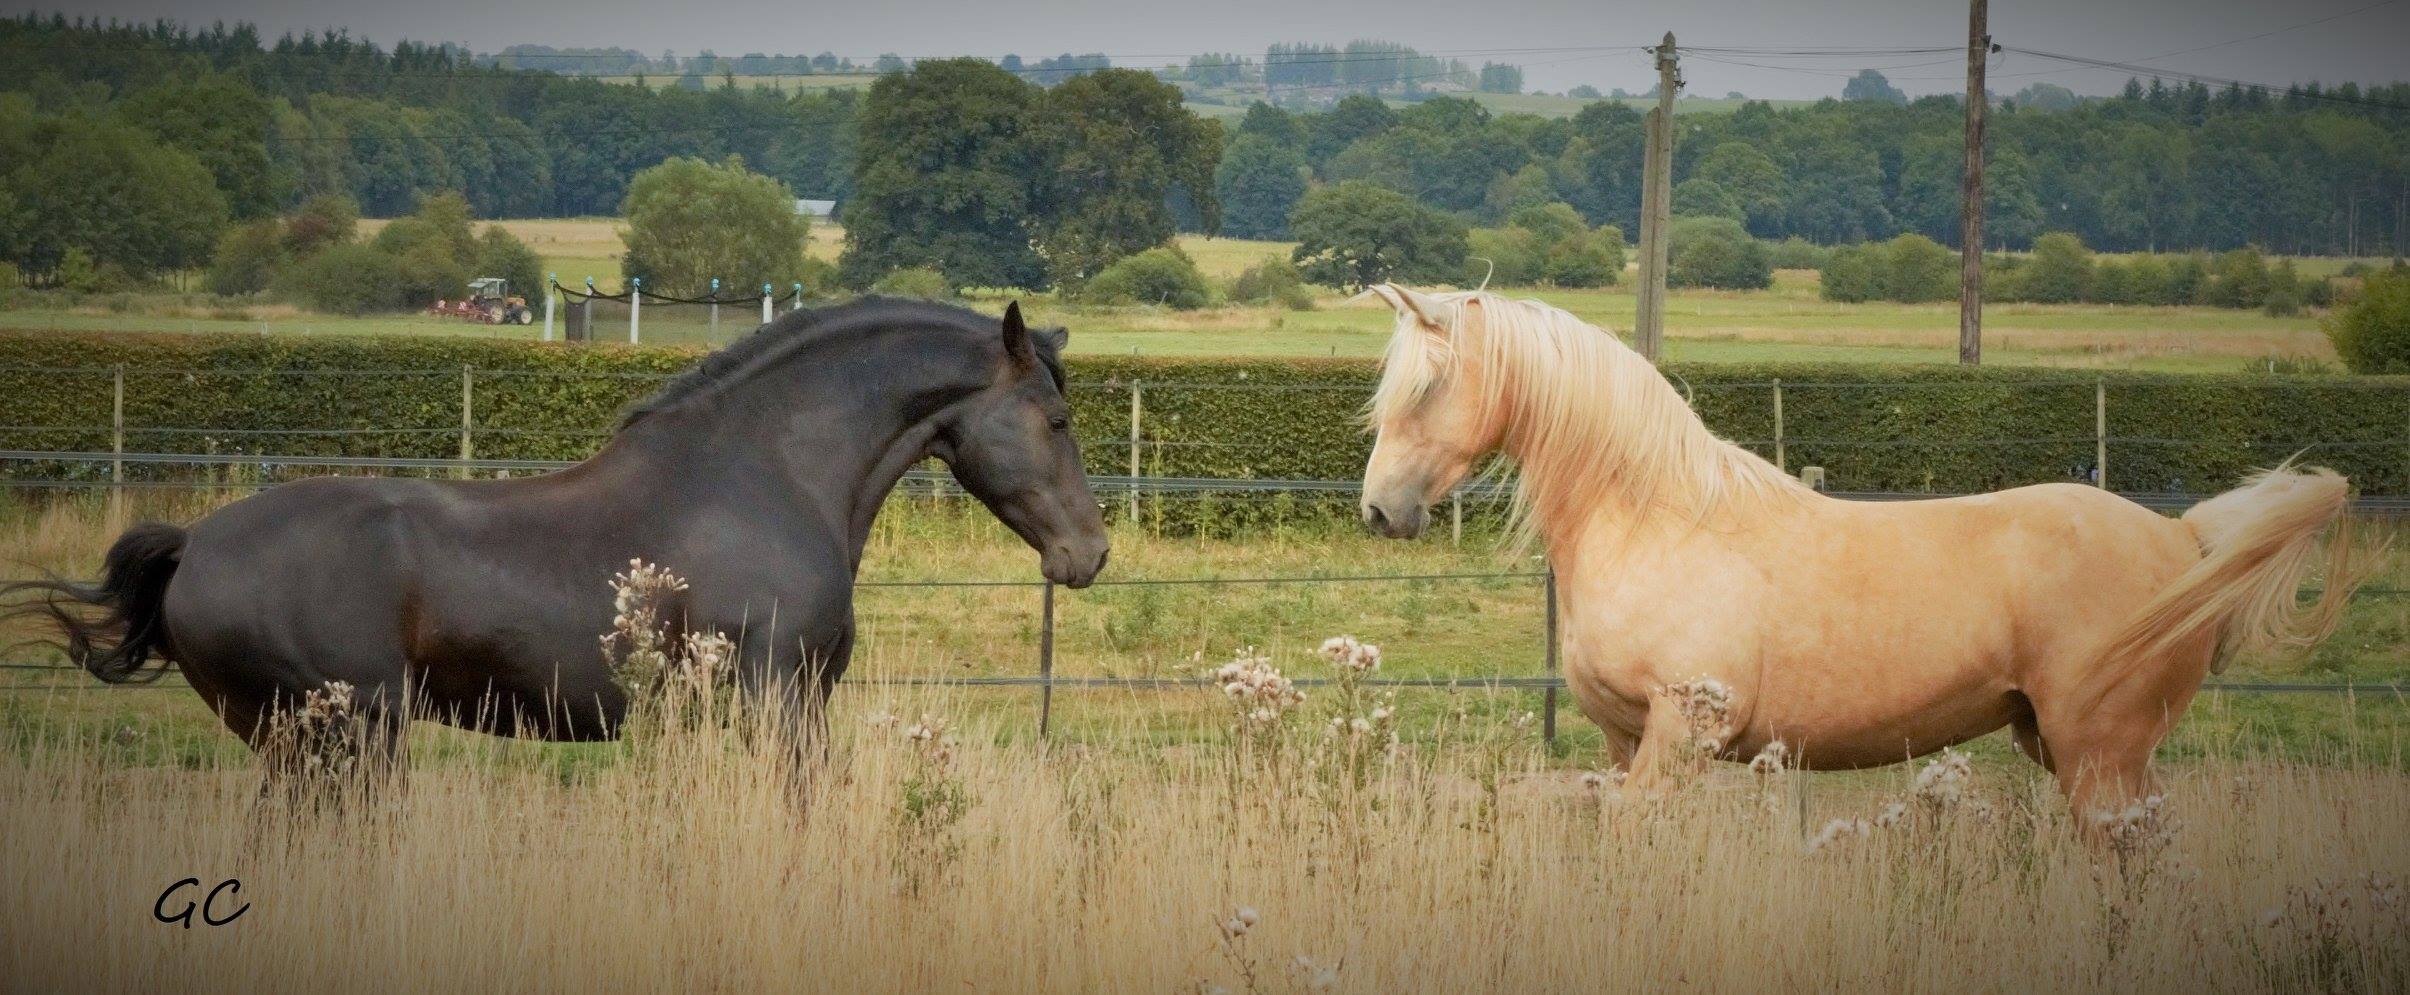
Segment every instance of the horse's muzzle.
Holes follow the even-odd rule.
[[[1410,539],[1420,536],[1427,524],[1427,509],[1418,503],[1395,507],[1387,507],[1367,499],[1362,505],[1362,515],[1366,524],[1379,534],[1392,539]]]
[[[1091,585],[1104,567],[1109,555],[1109,544],[1100,538],[1092,541],[1060,542],[1050,545],[1041,557],[1041,572],[1049,581],[1074,589],[1082,589]]]

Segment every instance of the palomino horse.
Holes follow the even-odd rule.
[[[2346,481],[2327,471],[2269,471],[2170,520],[2095,487],[2058,483],[1953,499],[1874,503],[1829,499],[1709,431],[1655,367],[1605,332],[1551,306],[1478,292],[1427,294],[1385,284],[1371,289],[1398,314],[1370,417],[1378,437],[1365,474],[1362,510],[1367,522],[1394,538],[1418,535],[1428,512],[1484,455],[1503,450],[1520,469],[1513,514],[1524,535],[1538,534],[1559,576],[1565,680],[1636,786],[1663,782],[1671,750],[1697,735],[1671,696],[1714,680],[1730,693],[1727,724],[1711,752],[1741,760],[1780,740],[1809,768],[1856,768],[1902,761],[2009,726],[2021,751],[2054,772],[2078,813],[2094,813],[2148,790],[2150,754],[2224,655],[2271,642],[2303,644],[2329,631],[2350,584],[2340,577],[2305,616],[2293,596],[2324,530],[2346,507]]]
[[[737,636],[742,682],[791,704],[782,714],[808,720],[846,666],[853,641],[853,581],[874,516],[905,470],[931,455],[1038,553],[1051,581],[1085,587],[1106,562],[1107,536],[1069,427],[1059,329],[1031,332],[1015,303],[999,321],[956,307],[881,298],[782,316],[683,375],[631,412],[597,455],[549,476],[495,481],[319,478],[278,486],[182,527],[150,523],[129,529],[107,554],[104,580],[92,587],[53,582],[15,586],[20,613],[44,616],[60,630],[72,658],[104,682],[136,679],[152,654],[178,663],[192,685],[234,731],[261,747],[275,713],[338,681],[354,688],[351,707],[390,743],[411,717],[559,740],[613,736],[627,707],[597,644],[614,619],[607,580],[639,558],[691,579],[665,614],[688,629]]]

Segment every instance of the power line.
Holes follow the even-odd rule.
[[[2329,22],[2391,5],[2401,0],[2380,0],[2378,2],[2333,15],[2274,29],[2256,34],[2217,43],[2151,55],[2133,61],[2139,63],[2215,49],[2274,36]]]
[[[2137,77],[2171,78],[2213,86],[2226,86],[2340,104],[2392,111],[2410,111],[2410,104],[2343,96],[2327,91],[2308,91],[2291,84],[2281,85],[2175,71],[2131,63],[2124,63],[2003,45],[2004,50],[2077,65],[2124,72]]]

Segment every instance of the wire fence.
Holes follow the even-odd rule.
[[[1452,691],[1507,691],[1539,693],[1540,735],[1552,744],[1558,737],[1561,693],[1569,686],[1559,669],[1559,601],[1554,571],[1529,571],[1098,579],[1095,587],[1394,584],[1444,582],[1537,582],[1542,602],[1539,653],[1493,674],[1369,678],[1360,683],[1374,688]],[[1056,690],[1195,691],[1215,689],[1216,683],[1201,676],[1092,676],[1058,674],[1057,627],[1062,590],[1050,581],[974,579],[865,580],[856,587],[875,589],[1007,588],[1035,591],[1039,599],[1039,619],[1032,657],[1034,672],[1019,674],[939,675],[872,675],[847,678],[846,683],[861,685],[1034,689],[1036,696],[1036,731],[1042,738],[1051,732]],[[173,665],[156,680],[144,683],[102,684],[80,679],[81,671],[61,663],[0,662],[0,671],[38,675],[34,680],[0,683],[0,693],[119,690],[124,691],[190,688],[186,682],[168,679]],[[2207,691],[2246,694],[2308,694],[2403,699],[2410,685],[2397,682],[2210,681],[2202,685]],[[2359,589],[2358,598],[2410,598],[2410,587],[2377,586]],[[1295,678],[1299,686],[1314,687],[1332,684],[1328,678]]]

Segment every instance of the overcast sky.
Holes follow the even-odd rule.
[[[1453,0],[1048,0],[852,0],[806,4],[784,0],[172,0],[86,0],[62,8],[2,0],[15,8],[119,18],[254,21],[271,36],[290,30],[342,28],[385,45],[400,39],[459,42],[486,52],[514,43],[631,48],[646,51],[795,54],[827,51],[864,61],[886,51],[911,56],[1105,52],[1119,65],[1160,66],[1206,50],[1260,54],[1267,42],[1381,39],[1477,63],[1489,59],[1522,64],[1531,88],[1556,91],[1584,83],[1639,92],[1654,84],[1653,70],[1638,49],[1672,29],[1682,45],[1766,49],[1964,46],[1967,14],[1961,0],[1516,0],[1469,5]],[[1990,27],[1999,44],[2269,83],[2410,80],[2410,0],[2371,5],[2369,0],[1992,0]],[[1684,61],[1689,93],[1812,98],[1835,93],[1858,68],[1877,67],[1910,94],[1963,90],[1963,56],[1947,53],[1832,58],[1702,52]],[[2013,52],[1994,57],[1992,90],[2005,93],[2042,79],[2090,93],[2113,92],[2125,74],[2066,66]]]

